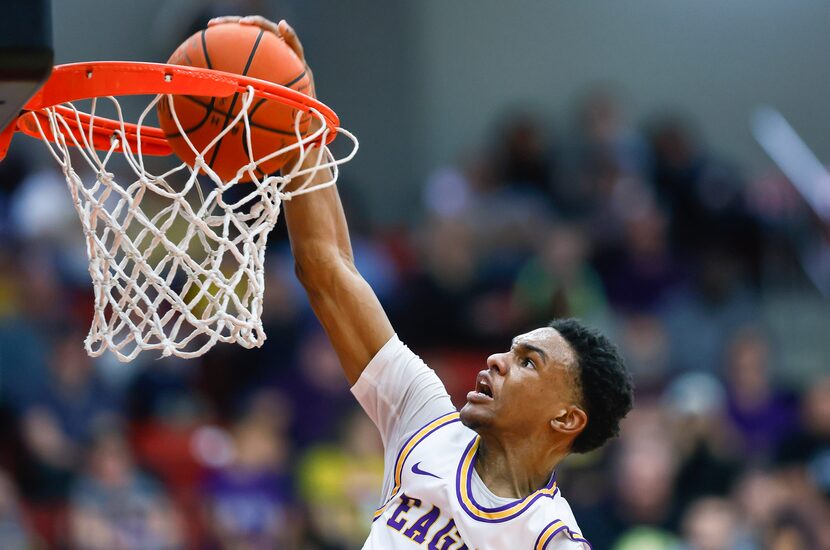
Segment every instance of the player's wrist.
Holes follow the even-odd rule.
[[[291,153],[286,153],[286,161],[281,170],[281,174],[286,175],[299,170],[310,169],[316,168],[319,164],[319,157],[321,154],[325,157],[328,153],[327,149],[321,153],[319,150],[320,145],[315,144],[311,144],[302,151],[298,150]],[[311,173],[308,177],[313,177],[316,171]]]

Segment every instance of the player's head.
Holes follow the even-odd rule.
[[[555,443],[575,453],[584,453],[597,448],[618,434],[620,421],[633,406],[632,385],[623,361],[613,344],[603,335],[573,319],[558,319],[549,325],[515,337],[508,352],[494,354],[488,358],[488,369],[478,374],[475,391],[469,394],[467,403],[461,412],[461,419],[466,425],[482,433],[532,438],[543,444]]]
[[[557,331],[567,342],[574,351],[582,406],[588,415],[588,421],[582,432],[577,436],[572,445],[572,452],[581,453],[588,452],[597,448],[618,435],[620,422],[633,407],[633,385],[623,360],[613,343],[596,330],[586,327],[574,319],[561,319],[551,322],[549,326]]]

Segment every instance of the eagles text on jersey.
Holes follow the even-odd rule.
[[[401,448],[394,464],[394,486],[387,500],[375,513],[371,533],[363,549],[379,550],[422,548],[430,550],[467,550],[480,549],[541,550],[553,548],[552,541],[564,536],[576,548],[591,549],[590,544],[579,533],[569,506],[559,492],[554,475],[545,487],[522,499],[494,508],[487,508],[478,504],[473,496],[472,482],[479,436],[461,423],[457,412],[451,412],[436,419],[414,433]]]

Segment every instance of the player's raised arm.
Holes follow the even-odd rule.
[[[370,360],[395,333],[374,292],[355,267],[345,215],[336,188],[332,187],[296,197],[284,203],[285,214],[297,275],[307,292],[312,308],[323,326],[338,356],[349,383],[354,384]],[[302,46],[293,29],[284,21],[276,24],[258,16],[241,18],[217,18],[212,24],[222,23],[231,20],[256,25],[281,36],[305,63]],[[331,180],[328,168],[317,172],[311,184]],[[289,190],[300,185],[303,181],[295,181],[289,186]],[[312,167],[314,155],[308,155],[308,166]]]
[[[393,335],[394,331],[374,292],[355,267],[346,221],[336,188],[332,187],[293,198],[285,204],[285,214],[297,275],[307,292],[312,308],[323,326],[338,356],[349,383],[354,384],[370,360]]]

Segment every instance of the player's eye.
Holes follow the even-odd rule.
[[[535,368],[535,365],[531,359],[527,358],[523,358],[521,361],[522,366],[525,367]]]

